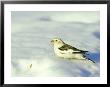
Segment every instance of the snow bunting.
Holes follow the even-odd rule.
[[[85,54],[87,54],[85,53],[89,51],[86,51],[80,50],[74,47],[69,45],[64,42],[59,38],[55,38],[51,40],[51,42],[54,46],[54,51],[57,56],[60,57],[68,59],[73,59],[86,60],[92,61],[94,64],[95,62],[88,58],[87,58]]]

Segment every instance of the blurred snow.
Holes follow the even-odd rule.
[[[76,12],[48,12],[44,11],[39,12],[35,12],[29,11],[31,12],[21,11],[23,12],[17,11],[12,11],[11,14],[12,30],[11,35],[11,39],[12,45],[11,43],[12,67],[12,76],[36,76],[40,77],[49,76],[56,77],[54,76],[65,77],[70,77],[68,76],[75,77],[95,77],[100,76],[100,23],[100,13],[96,11]],[[57,37],[58,37],[62,39],[67,43],[80,49],[89,51],[89,53],[88,57],[97,62],[96,63],[96,64],[91,63],[91,62],[79,60],[65,60],[61,58],[59,58],[54,54],[53,47],[50,42],[52,38]],[[30,69],[30,65],[32,65],[31,67]]]

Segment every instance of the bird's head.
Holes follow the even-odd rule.
[[[59,38],[53,38],[51,41],[52,44],[57,47],[60,47],[64,45],[64,42]]]

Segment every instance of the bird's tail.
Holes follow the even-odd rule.
[[[94,63],[96,62],[88,58],[85,59],[89,61],[90,61]]]
[[[86,55],[83,55],[83,57],[87,60],[92,62],[95,63],[95,61],[94,61],[89,58],[88,59]]]

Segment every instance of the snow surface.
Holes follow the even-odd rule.
[[[25,76],[29,76],[46,77],[44,76],[59,77],[96,77],[100,76],[100,26],[100,16],[99,12],[95,11],[79,12],[72,11],[60,12],[51,12],[53,11],[48,12],[44,11],[38,12],[39,11],[34,12],[30,11],[29,12],[23,11],[12,11],[11,14],[12,29],[11,32],[11,51],[12,72],[12,76],[19,76],[23,77]],[[89,55],[86,55],[91,59],[93,60],[97,63],[93,64],[92,62],[80,60],[67,60],[58,57],[54,54],[53,47],[50,42],[53,37],[58,37],[62,39],[65,42],[80,49],[89,51]]]

